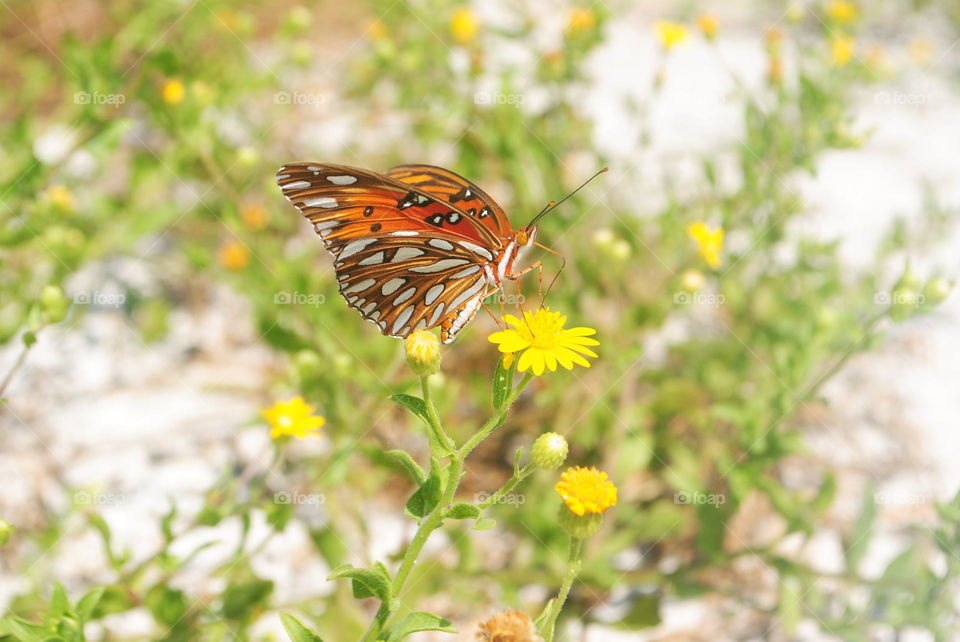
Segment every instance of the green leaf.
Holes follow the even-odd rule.
[[[445,619],[427,612],[412,612],[400,620],[391,630],[388,638],[388,642],[399,642],[412,633],[423,631],[439,631],[448,633],[457,634],[458,632],[451,622]]]
[[[183,591],[171,588],[163,584],[157,584],[149,590],[144,598],[144,603],[158,623],[168,628],[173,627],[182,620],[184,615],[189,607],[190,601]]]
[[[403,450],[391,450],[384,453],[389,457],[398,463],[403,466],[417,484],[422,486],[427,479],[427,474],[412,457],[410,454]]]
[[[57,639],[52,637],[49,630],[45,627],[34,624],[20,618],[12,617],[7,617],[0,620],[0,625],[14,635],[17,642],[44,642],[51,639]]]
[[[290,614],[285,612],[281,612],[280,616],[283,625],[292,642],[323,642],[323,640],[315,633],[300,622],[297,618]]]
[[[343,577],[351,578],[352,582],[353,596],[358,599],[370,597],[376,597],[383,602],[389,602],[390,586],[389,576],[384,574],[384,567],[380,566],[376,571],[367,569],[353,567],[349,564],[343,564],[332,571],[328,577],[328,581]]]
[[[479,531],[488,530],[494,527],[497,521],[488,518],[480,517],[476,521],[472,529]]]
[[[95,587],[86,593],[78,602],[76,606],[76,612],[80,619],[85,621],[90,619],[101,599],[105,591],[105,587]]]
[[[493,404],[496,409],[502,409],[506,403],[512,391],[513,383],[513,368],[503,368],[503,357],[501,357],[497,364],[493,379],[493,383],[492,387],[493,393]]]
[[[474,504],[466,503],[458,503],[451,506],[446,512],[444,516],[453,519],[464,519],[475,518],[479,516],[481,512],[480,508]]]
[[[441,496],[440,479],[438,471],[435,467],[430,474],[420,487],[410,498],[406,504],[405,509],[406,513],[415,518],[419,519],[430,513],[437,504]]]
[[[390,396],[390,399],[402,405],[419,417],[423,421],[429,425],[429,415],[426,404],[423,399],[415,396],[402,393],[397,393]]]
[[[230,619],[243,619],[249,616],[253,607],[266,600],[272,592],[274,585],[272,581],[266,580],[254,580],[241,584],[229,586],[223,594],[223,603],[221,610],[224,616]]]
[[[58,620],[71,612],[70,603],[64,588],[59,582],[55,582],[50,607],[50,614],[52,618]]]

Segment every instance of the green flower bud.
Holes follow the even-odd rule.
[[[407,361],[414,373],[421,377],[432,375],[438,372],[440,364],[440,340],[431,332],[424,330],[417,330],[407,337],[405,344]]]
[[[927,281],[923,290],[924,302],[936,305],[944,301],[949,295],[953,287],[953,283],[946,279],[941,277],[936,277]]]
[[[597,533],[602,525],[603,515],[595,513],[586,513],[583,515],[578,515],[572,511],[565,505],[561,505],[559,512],[559,522],[562,529],[570,536],[577,539],[586,539]]]
[[[531,451],[532,462],[535,467],[544,470],[557,470],[564,462],[568,453],[568,446],[567,442],[563,436],[554,432],[548,432],[539,436],[534,442]]]
[[[0,546],[6,545],[10,539],[14,531],[14,527],[4,520],[0,518]]]
[[[55,285],[46,285],[42,290],[39,298],[42,309],[46,314],[49,322],[54,323],[60,322],[65,318],[69,305],[69,300],[65,297],[61,288]]]
[[[910,287],[899,287],[892,292],[892,303],[890,309],[890,317],[895,321],[902,321],[916,313],[923,302],[923,295],[919,293],[914,289]]]

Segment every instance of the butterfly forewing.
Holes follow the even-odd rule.
[[[500,208],[476,187],[455,174],[427,166],[404,166],[398,174],[412,182],[346,166],[315,163],[292,163],[278,170],[277,180],[284,194],[311,222],[333,257],[341,296],[365,318],[377,324],[389,336],[404,337],[414,330],[441,326],[441,339],[448,344],[478,311],[482,298],[500,286],[494,266],[504,240],[498,229],[506,220]],[[423,175],[422,167],[430,169],[430,176]]]

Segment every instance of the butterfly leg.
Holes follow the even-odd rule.
[[[533,270],[537,270],[538,274],[538,294],[541,306],[543,302],[542,281],[543,266],[541,260],[536,262],[519,271],[512,274],[506,275],[506,278],[516,281],[517,299],[519,307],[523,312],[523,302],[524,298],[522,294],[520,279],[526,274]]]

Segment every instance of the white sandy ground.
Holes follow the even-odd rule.
[[[172,335],[156,345],[144,345],[110,306],[89,311],[76,326],[45,333],[9,391],[10,405],[0,420],[4,436],[0,464],[0,513],[13,523],[32,523],[40,511],[65,508],[64,486],[84,490],[113,528],[116,547],[142,559],[158,547],[157,521],[173,495],[187,513],[201,505],[202,495],[228,462],[258,460],[268,443],[264,430],[245,430],[255,416],[277,358],[257,342],[243,300],[220,288],[202,310],[178,310],[172,319]],[[960,399],[954,383],[960,379],[960,300],[955,295],[935,313],[892,328],[881,349],[856,357],[825,391],[831,407],[809,418],[808,443],[819,458],[840,470],[840,495],[831,516],[803,552],[818,569],[835,570],[841,565],[840,527],[855,514],[865,480],[872,479],[896,501],[881,506],[881,521],[863,569],[874,575],[907,543],[895,529],[932,515],[931,501],[949,499],[960,486],[955,457],[960,448]],[[924,181],[933,186],[943,205],[955,208],[960,200],[954,156],[960,140],[960,93],[931,72],[912,73],[913,83],[894,79],[864,91],[857,126],[876,130],[863,149],[824,154],[815,177],[786,177],[813,209],[794,233],[843,239],[842,253],[853,268],[865,266],[884,227],[898,215],[914,215],[921,210]],[[597,82],[586,105],[598,122],[597,145],[614,157],[649,170],[643,191],[651,206],[661,195],[662,175],[693,177],[698,155],[727,145],[741,133],[740,108],[730,98],[731,86],[713,51],[696,39],[676,50],[667,68],[667,81],[652,114],[653,147],[639,153],[624,144],[635,124],[620,105],[624,94],[643,98],[653,72],[650,21],[641,18],[610,27],[610,37],[592,63]],[[597,642],[685,639],[759,639],[764,632],[729,614],[734,605],[719,599],[665,600],[662,625],[641,633],[624,633],[596,625],[569,638]],[[330,589],[304,530],[293,527],[266,547],[254,564],[258,573],[277,582],[277,599],[285,603]],[[103,554],[96,537],[68,538],[37,566],[74,591],[108,577]],[[227,522],[182,544],[217,541],[178,582],[192,591],[217,588],[206,574],[231,551],[237,536],[237,523]],[[763,72],[762,45],[754,33],[742,36],[733,31],[717,43],[728,66],[743,74],[748,86],[759,86]],[[943,242],[939,252],[913,258],[921,275],[935,269],[955,276],[960,258],[956,236]],[[400,515],[387,513],[373,526],[375,557],[397,547],[407,528]],[[107,619],[116,636],[147,634],[154,626],[143,609]],[[880,90],[924,95],[921,106],[887,105],[875,97]],[[26,586],[22,577],[0,573],[0,607]],[[92,267],[74,281],[75,291],[105,286],[102,274]],[[805,621],[794,639],[807,641],[835,639],[819,630],[815,621]],[[258,635],[280,630],[273,614],[257,625]],[[0,352],[0,373],[12,363],[17,349]],[[900,640],[924,642],[925,635],[910,631]],[[258,541],[268,529],[257,522],[251,541]],[[543,587],[532,587],[524,595],[542,600]],[[615,620],[617,609],[604,607],[599,612]]]

